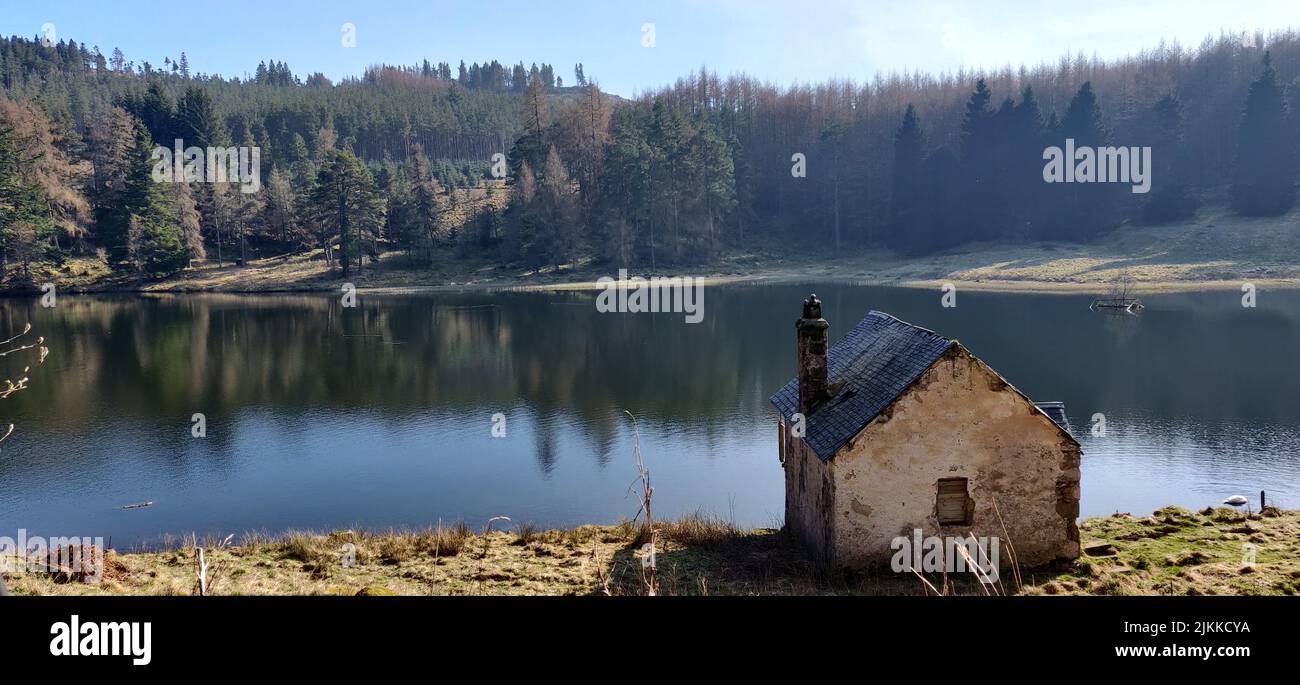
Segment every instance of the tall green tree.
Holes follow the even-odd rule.
[[[1129,193],[1128,188],[1115,183],[1075,182],[1055,185],[1067,219],[1063,224],[1064,232],[1053,238],[1077,241],[1093,239],[1113,227],[1115,212],[1120,203],[1120,192]],[[1090,81],[1085,82],[1071,100],[1061,121],[1058,146],[1064,146],[1066,140],[1072,139],[1076,150],[1082,148],[1096,149],[1108,143],[1109,133],[1103,122],[1101,108]],[[1098,159],[1094,157],[1092,161],[1094,175]],[[1066,159],[1065,164],[1076,164],[1075,160]]]
[[[112,204],[102,216],[99,227],[100,235],[107,248],[110,266],[119,270],[154,276],[162,276],[177,272],[187,265],[189,256],[173,206],[165,191],[165,183],[156,182],[153,177],[155,162],[152,156],[155,145],[146,127],[136,119],[131,145],[125,152],[123,185],[113,198]]]
[[[999,180],[998,173],[998,136],[995,130],[995,112],[990,105],[993,94],[982,77],[967,101],[961,125],[961,163],[966,181],[962,190],[962,201],[967,219],[965,240],[988,239],[997,233],[1000,227],[996,225],[997,207],[996,192]]]
[[[425,261],[431,262],[438,223],[437,182],[433,179],[430,164],[421,146],[416,145],[410,163],[410,187],[409,204],[405,217],[407,244],[419,252]]]
[[[49,218],[49,209],[39,185],[24,179],[24,168],[34,164],[36,160],[24,157],[20,152],[14,136],[14,127],[0,118],[0,277],[8,276],[8,261],[12,252],[22,264],[24,276],[27,276],[27,266],[42,237],[51,234],[55,228]]]
[[[1149,116],[1152,154],[1152,187],[1149,197],[1143,207],[1143,218],[1150,223],[1164,223],[1188,218],[1195,214],[1198,204],[1198,197],[1187,169],[1191,165],[1185,154],[1185,125],[1182,102],[1176,93],[1170,93],[1157,102]]]
[[[1232,203],[1235,210],[1247,216],[1274,216],[1284,214],[1296,203],[1296,153],[1294,145],[1287,143],[1289,132],[1289,113],[1283,90],[1279,85],[1270,52],[1263,57],[1263,69],[1258,79],[1251,84],[1245,108],[1238,130],[1238,143],[1232,183]]]
[[[315,220],[329,241],[337,239],[339,244],[338,260],[345,278],[352,274],[354,265],[359,263],[363,244],[374,239],[383,224],[385,205],[368,170],[354,154],[348,151],[332,151],[325,159],[311,194]]]
[[[926,212],[926,185],[925,164],[927,143],[915,107],[909,104],[894,140],[894,173],[890,228],[886,242],[890,247],[898,249],[915,249],[920,241],[917,240]]]
[[[188,86],[177,104],[174,128],[175,135],[181,138],[185,147],[196,146],[201,148],[222,145],[227,135],[217,116],[211,95],[202,86]]]

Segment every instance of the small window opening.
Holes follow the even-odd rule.
[[[936,514],[939,525],[971,525],[971,516],[972,502],[968,492],[968,478],[944,478],[938,480],[937,489]]]

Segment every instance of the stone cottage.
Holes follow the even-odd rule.
[[[1004,548],[1013,545],[1017,562],[1026,567],[1077,557],[1080,549],[1077,525],[1081,449],[1071,433],[1060,402],[1035,404],[958,342],[873,310],[828,351],[828,323],[822,316],[821,303],[814,294],[803,303],[803,316],[797,321],[798,375],[769,399],[780,415],[779,454],[786,473],[785,527],[824,563],[845,569],[889,564],[893,539],[915,533],[938,537],[997,536]]]

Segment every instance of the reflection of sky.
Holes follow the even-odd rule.
[[[31,311],[57,346],[34,388],[0,406],[21,431],[0,449],[0,534],[23,527],[35,534],[113,535],[119,548],[166,533],[226,533],[256,530],[412,527],[464,520],[474,526],[497,514],[546,526],[615,521],[635,514],[633,442],[625,407],[638,416],[658,517],[673,517],[701,510],[747,525],[778,526],[784,507],[773,414],[765,399],[793,373],[793,319],[810,286],[721,287],[708,291],[705,322],[695,327],[656,317],[605,317],[574,296],[540,294],[368,300],[369,331],[391,332],[402,346],[332,333],[362,327],[329,311],[328,299],[191,299],[110,307],[98,300],[69,298],[69,309]],[[1109,320],[1087,312],[1087,297],[962,293],[958,309],[941,309],[933,292],[818,284],[835,339],[872,307],[957,338],[1034,400],[1064,400],[1083,449],[1081,514],[1144,513],[1170,503],[1199,508],[1240,493],[1255,503],[1262,488],[1281,506],[1300,507],[1300,411],[1289,394],[1300,378],[1291,356],[1300,338],[1300,293],[1265,293],[1259,312],[1242,313],[1235,293],[1152,297],[1142,317]],[[210,407],[205,441],[187,437],[193,407]],[[1089,417],[1099,410],[1107,415],[1107,437],[1091,437]],[[490,438],[492,413],[508,415],[506,438]],[[16,305],[0,303],[0,315],[24,320]],[[277,341],[273,349],[230,343],[234,340]],[[208,364],[192,374],[194,350],[202,350]],[[145,501],[154,507],[125,511],[120,506]],[[205,394],[216,378],[220,402]]]
[[[600,444],[574,417],[550,416],[542,430],[534,413],[523,405],[507,412],[507,436],[491,438],[491,415],[460,417],[448,412],[392,417],[379,412],[320,411],[294,416],[264,408],[243,410],[227,428],[220,420],[209,422],[209,436],[228,430],[232,439],[219,455],[210,442],[190,441],[178,453],[162,454],[140,448],[161,429],[141,426],[68,440],[64,447],[76,458],[57,461],[65,467],[43,474],[45,489],[5,499],[0,516],[11,528],[115,535],[120,545],[171,534],[348,527],[385,528],[464,520],[475,523],[499,514],[548,526],[614,521],[636,514],[636,498],[628,492],[635,479],[630,423],[625,419],[612,443]],[[1092,437],[1088,415],[1070,417],[1084,450],[1081,514],[1144,513],[1171,503],[1198,509],[1239,493],[1256,503],[1259,489],[1267,490],[1271,501],[1291,508],[1300,504],[1296,429],[1236,424],[1200,425],[1138,414],[1108,417],[1106,437]],[[775,456],[772,415],[747,403],[729,420],[705,427],[641,420],[642,449],[656,488],[654,506],[661,517],[701,510],[755,526],[777,526],[782,516],[782,473]],[[122,511],[122,504],[154,500],[150,509]],[[541,460],[537,451],[549,443],[550,457]]]
[[[464,520],[473,524],[499,514],[548,526],[617,521],[637,513],[637,501],[628,488],[636,479],[632,432],[628,420],[611,445],[596,445],[576,419],[553,415],[544,431],[531,410],[519,408],[506,412],[507,436],[492,439],[490,414],[460,417],[449,413],[387,417],[380,413],[320,411],[294,417],[262,408],[243,411],[228,425],[209,419],[209,440],[228,430],[231,438],[217,454],[215,442],[192,440],[177,452],[164,454],[140,447],[161,440],[159,428],[138,427],[105,432],[92,439],[68,439],[62,464],[78,467],[42,472],[43,488],[15,490],[0,500],[0,521],[8,528],[50,533],[114,536],[120,548],[167,534],[240,532],[258,530],[408,527]],[[771,445],[775,431],[769,426],[730,422],[704,433],[644,421],[641,425],[642,450],[655,487],[654,508],[663,516],[705,511],[751,525],[776,526],[782,516],[782,474]],[[548,434],[551,455],[543,461],[538,454],[542,433]],[[147,509],[121,510],[121,505],[153,500]]]
[[[1193,424],[1137,414],[1130,417],[1108,416],[1106,437],[1093,437],[1085,416],[1071,417],[1083,448],[1081,513],[1086,516],[1126,511],[1140,515],[1170,503],[1195,508],[1219,504],[1230,495],[1244,495],[1256,509],[1260,490],[1266,491],[1269,502],[1290,508],[1300,506],[1300,486],[1296,483],[1300,468],[1300,428],[1226,422],[1218,424]]]

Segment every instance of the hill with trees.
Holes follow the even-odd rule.
[[[94,255],[128,281],[165,277],[192,265],[316,251],[329,267],[349,276],[393,251],[405,256],[402,267],[418,269],[449,257],[560,271],[580,262],[646,271],[710,264],[728,255],[756,251],[840,254],[883,248],[905,257],[941,253],[965,244],[1094,243],[1119,228],[1188,222],[1211,205],[1243,217],[1282,216],[1294,208],[1300,167],[1300,34],[1288,31],[1266,36],[1223,35],[1192,49],[1167,44],[1119,61],[1064,56],[1058,63],[980,72],[878,75],[873,79],[778,87],[743,74],[723,78],[705,69],[629,101],[603,93],[578,64],[568,87],[551,65],[429,62],[408,66],[377,65],[336,85],[317,72],[301,80],[284,62],[263,61],[246,80],[195,72],[184,54],[159,67],[70,41],[52,44],[16,37],[0,40],[0,255],[9,281],[31,283],[31,265]],[[236,183],[150,182],[151,151],[179,139],[187,146],[242,146],[260,149],[259,192],[245,193]],[[1135,194],[1126,183],[1044,183],[1044,151],[1069,140],[1080,146],[1150,147],[1152,190]]]

